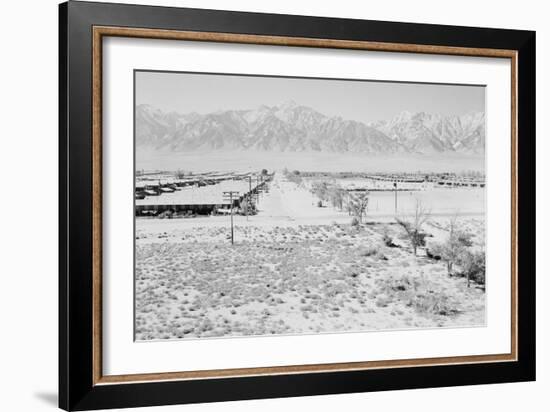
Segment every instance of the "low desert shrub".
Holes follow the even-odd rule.
[[[412,301],[412,305],[418,313],[449,316],[457,313],[458,311],[452,303],[447,295],[442,292],[427,291],[427,293],[416,294]]]
[[[415,280],[411,280],[408,276],[403,276],[403,277],[396,279],[394,279],[390,286],[392,290],[398,292],[402,292],[410,290],[414,290],[417,288],[418,284],[419,283]]]
[[[426,251],[426,256],[431,259],[438,261],[441,260],[440,250],[437,246],[432,249],[427,248]]]
[[[379,296],[387,296],[394,297],[396,300],[404,302],[407,306],[412,308],[418,313],[425,316],[450,316],[459,312],[456,302],[452,300],[450,296],[436,284],[427,280],[411,277],[406,275],[398,278],[389,278],[380,282],[379,291]]]
[[[368,257],[376,255],[379,251],[379,250],[376,246],[372,245],[363,250],[361,253],[362,256]]]
[[[385,259],[383,248],[381,245],[372,245],[363,249],[360,253],[361,256],[366,257],[374,257],[380,259]]]
[[[384,227],[383,234],[383,243],[388,247],[397,247],[397,246],[393,241],[392,237],[389,234],[388,228],[386,227]]]
[[[387,307],[390,302],[391,304],[392,299],[388,296],[384,294],[377,296],[375,303],[377,307]]]

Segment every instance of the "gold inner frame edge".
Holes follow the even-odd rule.
[[[92,48],[92,171],[93,209],[92,214],[93,260],[92,264],[93,288],[93,385],[179,380],[212,379],[252,376],[353,371],[374,369],[503,362],[517,361],[518,342],[517,331],[517,198],[518,194],[517,163],[517,54],[516,50],[459,47],[328,39],[241,34],[102,26],[94,26]],[[511,246],[511,347],[510,354],[497,354],[356,362],[245,368],[118,375],[103,375],[102,370],[102,242],[102,41],[105,36],[120,37],[213,42],[300,47],[309,47],[374,51],[484,57],[505,58],[511,59],[511,186],[512,190],[511,209],[512,213],[511,220],[512,233]]]

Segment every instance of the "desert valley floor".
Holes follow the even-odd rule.
[[[372,198],[363,225],[353,227],[348,213],[330,206],[318,207],[311,192],[286,179],[282,173],[276,173],[267,193],[261,195],[256,216],[235,216],[235,245],[229,242],[229,216],[166,219],[136,217],[135,330],[137,340],[221,337],[443,327],[481,326],[485,324],[485,290],[480,284],[467,287],[465,278],[448,276],[444,262],[428,258],[422,249],[416,257],[403,238],[393,215],[384,205],[388,200]],[[451,189],[448,193],[455,193],[448,201],[448,209],[435,210],[425,229],[428,234],[428,243],[447,237],[449,217],[458,207],[461,211],[460,222],[462,229],[471,234],[475,247],[482,244],[485,232],[483,202],[472,205],[459,202],[468,197]],[[382,240],[385,235],[393,239],[394,247],[387,247]],[[408,194],[402,193],[399,201],[406,203]]]

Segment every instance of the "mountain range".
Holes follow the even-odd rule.
[[[136,144],[138,148],[175,151],[226,150],[301,152],[312,151],[316,152],[382,154],[412,153],[417,154],[432,154],[453,152],[477,154],[484,154],[485,138],[485,113],[474,112],[459,116],[434,114],[422,112],[403,112],[391,119],[367,123],[335,117],[327,116],[311,108],[291,101],[275,106],[262,106],[249,110],[227,110],[214,112],[209,114],[165,112],[150,105],[143,104],[136,106],[135,120],[136,132]]]

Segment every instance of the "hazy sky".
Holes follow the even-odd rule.
[[[485,101],[485,90],[483,86],[442,85],[411,83],[307,79],[229,75],[200,74],[138,71],[136,75],[136,104],[149,104],[165,111],[206,113],[230,109],[253,109],[263,104],[271,106],[292,100],[299,104],[311,107],[326,115],[335,116],[367,122],[388,119],[405,110],[413,112],[422,111],[447,115],[451,114],[460,115],[474,111],[484,111]]]

